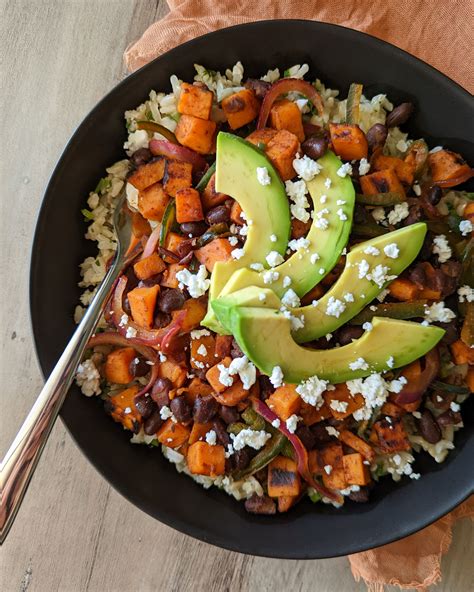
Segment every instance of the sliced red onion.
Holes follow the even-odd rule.
[[[140,259],[144,259],[149,256],[154,252],[155,252],[159,241],[161,226],[159,223],[154,229],[147,240],[142,254]]]
[[[457,177],[451,179],[439,180],[436,181],[435,184],[443,188],[449,188],[454,187],[461,184],[465,182],[474,176],[474,168],[469,168],[464,173]]]
[[[165,157],[182,161],[192,164],[195,173],[203,172],[208,167],[207,163],[203,157],[195,151],[183,146],[174,144],[171,142],[164,140],[152,139],[149,143],[149,148],[153,155],[158,156],[160,155]]]
[[[410,380],[395,398],[395,403],[405,404],[412,403],[420,399],[426,390],[437,375],[440,368],[440,359],[438,349],[435,348],[426,354],[425,359],[425,367],[416,380]]]

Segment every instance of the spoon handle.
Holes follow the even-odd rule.
[[[121,257],[117,254],[114,264],[110,268],[85,314],[51,373],[0,465],[0,544],[3,543],[13,523],[48,437],[74,377],[78,365],[89,340],[95,328],[116,280],[121,270]]]

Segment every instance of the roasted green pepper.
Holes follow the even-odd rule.
[[[357,315],[349,321],[350,324],[357,325],[361,325],[372,320],[372,318],[376,316],[381,317],[389,317],[402,320],[421,317],[424,317],[425,311],[425,307],[429,302],[426,300],[415,300],[410,302],[384,303],[373,305],[364,309]]]
[[[279,455],[285,445],[288,441],[284,435],[277,431],[275,431],[274,435],[250,462],[246,468],[236,472],[232,475],[235,480],[239,480],[253,474],[267,466],[275,457]]]
[[[136,125],[137,129],[142,130],[150,131],[158,133],[164,137],[169,141],[175,144],[179,144],[179,143],[174,133],[162,125],[152,121],[138,121]]]

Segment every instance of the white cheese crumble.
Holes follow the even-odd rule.
[[[326,390],[330,390],[334,388],[328,381],[320,379],[315,375],[300,383],[296,388],[296,391],[304,402],[319,409],[323,405],[324,401],[322,395]]]
[[[354,296],[353,294],[348,292],[349,293],[345,293],[343,297],[345,301],[350,303],[353,302],[354,302]]]
[[[377,207],[372,210],[372,216],[377,223],[383,222],[384,221],[386,217],[384,208],[380,206],[381,207]]]
[[[324,466],[324,470],[328,476],[329,475],[330,475],[333,469],[334,468],[330,465],[326,465]]]
[[[131,339],[135,338],[137,334],[137,330],[133,327],[132,328],[131,326],[127,328],[125,336],[127,339]]]
[[[95,395],[101,394],[100,381],[101,381],[100,374],[94,363],[91,359],[87,359],[80,363],[76,372],[76,382],[84,395],[89,397]]]
[[[263,292],[261,293],[260,293],[258,297],[259,301],[264,302],[265,302],[266,298],[266,296]]]
[[[288,242],[288,247],[293,251],[297,251],[300,249],[306,249],[310,246],[311,242],[306,238],[302,237],[298,239],[293,239]]]
[[[387,289],[383,289],[379,294],[377,297],[377,299],[379,302],[383,302],[386,297],[389,293],[389,290]]]
[[[212,446],[215,446],[217,442],[217,435],[215,431],[216,430],[211,430],[207,432],[205,436],[206,443]]]
[[[124,143],[123,147],[127,152],[128,156],[132,154],[136,151],[141,148],[148,148],[149,143],[149,139],[148,134],[146,130],[136,130],[136,131],[129,133],[127,141]]]
[[[267,441],[271,438],[271,434],[268,433],[263,430],[242,429],[237,435],[233,434],[229,434],[232,440],[232,445],[234,450],[242,450],[245,446],[249,446],[254,449],[258,450],[264,446]]]
[[[408,217],[409,213],[409,208],[407,202],[403,202],[395,205],[393,209],[388,214],[388,220],[389,224],[393,225],[397,224],[407,217]]]
[[[434,303],[430,306],[425,309],[425,319],[430,322],[437,322],[446,323],[457,317],[456,314],[450,309],[445,307],[444,301]]]
[[[317,253],[312,253],[310,257],[310,260],[311,264],[315,264],[319,259],[320,261],[320,255]]]
[[[459,412],[461,408],[459,404],[453,401],[453,402],[450,403],[450,409],[454,412]]]
[[[244,255],[244,249],[242,248],[236,248],[238,249],[234,249],[231,251],[231,255],[233,259],[237,260],[241,259]]]
[[[328,189],[330,188],[332,184],[332,180],[330,178],[326,178],[324,184],[325,188]]]
[[[229,368],[227,367],[223,364],[218,364],[219,375],[218,379],[221,384],[226,387],[228,387],[232,386],[233,382],[233,378],[230,373]]]
[[[386,256],[393,259],[397,259],[399,256],[400,252],[397,244],[395,243],[391,243],[387,245],[383,249]]]
[[[412,187],[412,189],[416,196],[421,196],[421,192],[422,193],[420,185],[418,183],[414,183]]]
[[[467,285],[464,285],[459,288],[457,292],[459,297],[459,301],[460,303],[467,302],[474,302],[474,288],[471,287]]]
[[[325,204],[326,203],[328,198],[327,195],[323,194],[322,196],[321,194],[320,200],[319,200],[321,204]]]
[[[304,327],[304,315],[300,315],[300,317],[298,317],[294,315],[287,309],[283,306],[280,309],[280,310],[285,318],[289,319],[291,324],[291,329],[292,331],[296,331]]]
[[[468,220],[462,220],[459,224],[459,229],[462,235],[462,236],[466,236],[472,232],[474,227],[473,226],[472,222]]]
[[[342,221],[346,221],[348,218],[346,214],[344,212],[342,208],[341,208],[337,210],[337,214],[340,220]]]
[[[338,438],[340,434],[340,433],[337,429],[332,426],[326,426],[326,430],[329,435]]]
[[[368,255],[378,256],[380,253],[379,249],[371,245],[370,245],[366,247],[363,252]]]
[[[364,399],[364,407],[355,411],[352,415],[356,421],[369,420],[374,409],[382,406],[388,396],[389,392],[400,392],[403,381],[400,380],[387,383],[380,374],[374,373],[364,379],[357,379],[351,380],[346,383],[352,396],[356,394],[361,394]],[[395,386],[394,382],[398,382]]]
[[[186,286],[191,297],[194,298],[198,298],[203,295],[209,289],[210,283],[210,279],[207,279],[208,272],[204,265],[200,265],[197,274],[190,273],[189,270],[185,269],[178,271],[175,278],[181,283],[180,288]]]
[[[287,276],[284,276],[283,281],[283,287],[286,288],[290,286],[292,282],[291,277]]]
[[[275,267],[281,264],[284,260],[282,256],[276,251],[271,251],[266,257],[267,264],[271,267]]]
[[[367,174],[370,170],[370,164],[367,160],[366,158],[362,158],[359,163],[359,168],[358,173],[359,171],[359,176],[363,176]]]
[[[394,275],[388,275],[389,268],[380,264],[372,269],[370,274],[367,274],[367,279],[375,283],[379,288],[383,288],[385,283],[394,279],[398,276]]]
[[[347,410],[348,406],[348,402],[346,401],[342,401],[335,399],[333,399],[330,403],[330,407],[335,411],[341,413],[345,413]]]
[[[335,316],[333,317],[339,318],[341,314],[345,311],[346,305],[342,301],[331,296],[328,301],[326,311],[326,315],[331,316]]]
[[[325,270],[324,268],[320,268],[319,270],[319,274],[321,275],[325,274]]]
[[[262,271],[264,270],[264,266],[260,263],[255,262],[250,264],[250,268],[258,272]]]
[[[210,332],[206,329],[201,329],[197,330],[193,330],[190,334],[192,339],[199,339],[202,337],[209,336],[210,334]]]
[[[256,368],[253,363],[248,360],[247,356],[243,356],[238,358],[234,358],[230,364],[228,369],[230,376],[238,374],[243,386],[244,390],[249,390],[256,380]]]
[[[293,160],[293,167],[296,172],[303,180],[308,182],[312,180],[322,169],[321,165],[320,165],[315,161],[310,158],[306,155],[301,158],[297,158]]]
[[[279,272],[274,271],[270,270],[266,270],[268,271],[263,272],[262,278],[263,277],[264,284],[270,284],[278,280],[280,275]]]
[[[305,183],[302,179],[295,182],[286,180],[285,185],[286,192],[291,202],[293,202],[290,207],[291,213],[293,217],[303,222],[308,222],[310,215],[307,209],[310,205],[306,196],[307,191]]]
[[[126,326],[129,320],[129,316],[125,313],[121,316],[119,323],[119,326],[124,327]]]
[[[272,427],[276,428],[277,430],[280,427],[281,423],[279,417],[271,422]]]
[[[207,349],[205,345],[203,344],[202,344],[198,347],[197,351],[197,355],[198,354],[201,356],[206,356],[207,354]]]
[[[273,235],[270,235],[270,241],[273,242],[277,242],[277,236],[275,234],[271,234]]]
[[[280,366],[277,366],[273,367],[272,372],[269,378],[270,381],[274,388],[278,388],[278,387],[282,386],[284,377],[282,370]]]
[[[286,421],[286,427],[289,432],[293,434],[296,431],[299,418],[297,415],[293,414]]]
[[[387,359],[387,361],[386,363],[388,368],[393,368],[395,363],[394,358],[395,357],[391,356]]]
[[[352,371],[361,370],[367,370],[369,367],[368,363],[366,362],[364,358],[360,357],[353,362],[349,363],[349,367]]]
[[[284,294],[281,299],[282,304],[288,307],[292,308],[296,308],[300,306],[300,300],[296,293],[293,289],[289,288]]]
[[[362,327],[364,330],[365,331],[370,332],[373,328],[373,326],[371,322],[366,322],[364,323],[363,323]]]
[[[266,186],[271,184],[271,178],[269,174],[268,169],[265,167],[257,167],[256,170],[256,174],[258,182],[263,186]]]
[[[359,262],[355,264],[359,267],[358,277],[359,279],[363,279],[367,274],[369,271],[370,267],[368,262],[364,259],[363,259]]]
[[[447,240],[445,235],[439,235],[433,238],[433,245],[432,252],[438,256],[439,263],[443,263],[450,259],[452,255],[452,251]]]
[[[352,167],[350,163],[344,163],[337,171],[337,175],[342,178],[352,174]]]
[[[233,236],[230,236],[228,239],[229,244],[234,247],[238,244],[238,240],[237,237]]]

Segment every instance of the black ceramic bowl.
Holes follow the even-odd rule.
[[[73,312],[79,296],[78,265],[86,255],[94,253],[94,246],[84,239],[85,225],[79,212],[106,166],[123,157],[125,133],[123,113],[146,99],[150,89],[169,89],[169,76],[174,73],[184,80],[193,80],[193,61],[215,69],[224,69],[241,59],[247,75],[260,75],[272,66],[284,69],[296,63],[309,63],[311,79],[318,77],[344,94],[352,81],[362,82],[368,96],[385,91],[393,102],[413,101],[417,108],[409,127],[412,137],[425,137],[432,146],[440,144],[458,151],[474,164],[474,146],[469,128],[474,118],[472,99],[468,93],[434,69],[393,46],[346,28],[314,22],[293,20],[254,23],[215,32],[178,47],[133,74],[111,91],[83,121],[67,146],[53,174],[42,205],[34,241],[31,271],[31,312],[37,351],[44,374],[48,375],[74,329]],[[395,484],[388,478],[382,481],[368,504],[348,503],[340,510],[306,501],[287,514],[268,517],[246,514],[243,505],[214,488],[207,491],[180,473],[156,450],[129,444],[130,435],[105,415],[99,400],[86,399],[73,387],[60,414],[75,441],[101,474],[126,498],[152,516],[185,533],[224,548],[257,555],[287,558],[324,558],[361,551],[406,536],[442,516],[467,497],[473,490],[472,459],[474,455],[474,404],[462,407],[466,427],[456,435],[456,448],[441,466],[421,453],[414,468],[422,473],[422,479]]]

